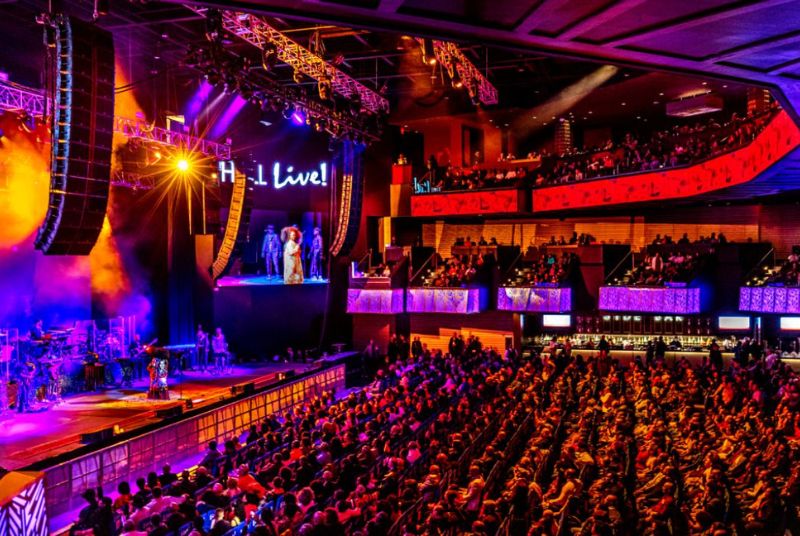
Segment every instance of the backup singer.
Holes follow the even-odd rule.
[[[18,382],[18,389],[16,403],[17,411],[21,413],[30,410],[33,391],[32,386],[35,373],[35,367],[33,363],[27,361],[20,364],[17,372]]]
[[[198,325],[196,336],[196,348],[198,364],[199,369],[204,372],[208,370],[209,335],[203,329],[202,325]]]
[[[211,341],[211,345],[214,358],[216,371],[224,374],[230,365],[230,362],[228,354],[227,342],[221,328],[217,327]]]
[[[315,279],[322,279],[323,240],[321,234],[321,230],[319,227],[315,227],[313,231],[313,236],[310,254],[311,259],[310,264],[310,278]]]
[[[274,229],[274,225],[268,225],[266,231],[262,246],[262,256],[265,262],[265,273],[268,278],[276,277],[280,277],[279,260],[281,249],[280,240]]]
[[[284,242],[284,280],[285,284],[299,284],[303,283],[303,264],[301,256],[301,251],[302,233],[295,227],[288,227],[283,229],[281,234]]]

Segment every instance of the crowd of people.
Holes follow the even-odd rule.
[[[221,447],[213,440],[198,468],[175,474],[169,465],[136,481],[136,489],[124,481],[113,498],[94,488],[83,493],[86,504],[71,534],[99,536],[238,535],[474,535],[519,534],[531,536],[644,534],[771,535],[797,528],[800,493],[800,377],[773,352],[741,352],[728,364],[713,358],[694,365],[682,358],[670,367],[659,357],[620,365],[607,349],[585,359],[567,347],[522,355],[512,349],[502,353],[482,347],[479,338],[454,335],[445,353],[394,335],[372,385],[339,397],[328,392],[281,415],[271,414],[241,438],[229,438]]]
[[[564,252],[559,256],[553,253],[543,253],[534,259],[526,260],[520,267],[516,268],[504,282],[503,286],[519,287],[557,285],[566,282],[578,262],[578,257],[574,253]]]
[[[475,282],[481,270],[486,270],[490,264],[489,260],[494,258],[480,254],[478,255],[455,255],[447,259],[437,261],[436,265],[423,274],[421,286],[426,287],[449,288],[465,287]]]
[[[682,166],[721,154],[750,143],[766,126],[774,114],[774,108],[770,113],[750,116],[741,116],[735,113],[726,121],[722,122],[715,116],[694,124],[675,125],[670,128],[640,135],[628,132],[617,142],[609,140],[600,146],[581,149],[575,148],[565,153],[556,155],[542,152],[538,167],[510,169],[488,169],[477,166],[464,168],[452,166],[438,167],[435,162],[429,163],[427,177],[432,187],[430,191],[465,190],[526,185],[537,187],[568,183],[628,173],[645,172]]]
[[[663,255],[659,250],[652,253],[646,253],[642,261],[632,269],[625,273],[621,279],[615,279],[613,283],[617,285],[628,286],[661,286],[672,283],[688,283],[697,273],[703,262],[707,260],[714,253],[710,252],[686,252],[677,250]]]

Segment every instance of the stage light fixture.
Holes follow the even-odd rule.
[[[276,46],[272,43],[268,43],[263,46],[262,52],[262,66],[265,71],[271,71],[275,66],[277,62],[278,58],[278,50]]]
[[[185,158],[179,158],[176,165],[177,169],[182,173],[184,173],[188,172],[191,166],[189,161]]]
[[[262,110],[259,121],[262,125],[267,126],[271,126],[273,123],[270,116],[270,112],[267,110]]]
[[[293,112],[291,116],[292,122],[296,125],[302,125],[304,124],[306,120],[305,116],[302,111],[303,110],[298,109]]]

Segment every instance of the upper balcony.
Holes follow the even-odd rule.
[[[774,194],[799,188],[793,179],[794,159],[800,159],[800,130],[785,111],[780,110],[764,116],[732,121],[722,126],[714,125],[689,140],[685,134],[669,137],[669,157],[630,164],[630,144],[623,143],[600,152],[542,159],[536,167],[516,169],[514,180],[484,180],[484,175],[473,170],[470,180],[444,181],[440,179],[422,185],[416,180],[410,202],[410,215],[418,217],[513,215],[568,212],[606,207],[691,199],[695,200],[742,199]],[[700,147],[691,156],[686,156],[686,146]],[[643,168],[649,170],[629,171]]]

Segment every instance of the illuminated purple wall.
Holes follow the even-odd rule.
[[[391,314],[402,313],[404,309],[403,301],[404,295],[404,289],[348,289],[346,312],[351,313],[384,314]]]
[[[497,310],[531,312],[571,312],[572,300],[572,294],[570,288],[499,287],[497,294]]]
[[[483,288],[410,288],[407,293],[406,311],[410,313],[443,313],[466,314],[477,313],[487,308],[488,291]]]
[[[739,298],[739,311],[791,314],[800,314],[800,288],[772,287],[741,287]]]
[[[689,314],[701,312],[701,288],[648,288],[615,286],[613,287],[601,287],[599,297],[599,309],[605,311],[613,311]]]

